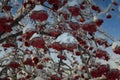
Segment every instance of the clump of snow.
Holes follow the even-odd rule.
[[[33,27],[33,24],[29,23],[23,28],[23,33],[27,33],[25,32],[31,31],[35,29],[35,27]]]
[[[120,45],[120,41],[115,41],[117,42],[113,42],[112,47],[113,51],[116,47],[119,47]]]
[[[104,65],[108,63],[107,62],[106,60],[96,58],[96,63],[100,63]]]
[[[112,60],[109,60],[108,63],[109,64],[111,69],[116,69],[118,67],[116,63]]]
[[[19,79],[25,77],[25,75],[27,75],[27,73],[25,71],[22,71],[23,74],[21,74],[19,72],[17,73],[17,79]],[[12,73],[11,72],[9,72],[9,76],[12,76]],[[23,75],[24,74],[24,75]]]
[[[55,41],[55,42],[66,43],[77,43],[77,40],[69,33],[64,33],[62,34],[58,37],[57,38]]]
[[[68,6],[73,6],[78,5],[84,0],[68,0]]]
[[[31,40],[34,38],[40,37],[40,35],[36,33],[34,33],[30,39]]]
[[[34,9],[32,10],[34,11],[45,10],[45,8],[44,7],[40,5],[36,5]]]
[[[115,69],[119,66],[115,63],[116,62],[111,59],[108,61],[96,58],[96,63],[99,63],[104,65],[109,64],[110,65],[110,69]]]
[[[0,66],[0,71],[1,73],[2,69]]]
[[[0,1],[0,6],[2,6],[2,3]]]
[[[37,77],[33,80],[46,80],[40,77]]]
[[[97,20],[97,16],[95,15],[94,14],[93,21],[96,21]]]

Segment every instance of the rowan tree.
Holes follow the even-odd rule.
[[[117,41],[102,29],[102,24],[105,24],[106,22],[102,16],[104,15],[106,19],[111,19],[113,15],[109,13],[115,10],[114,8],[119,6],[116,0],[112,0],[107,7],[103,9],[100,5],[96,4],[96,0],[1,0],[0,3],[0,44],[1,54],[3,54],[0,59],[0,80],[95,80],[120,80],[120,71],[118,67],[120,64],[112,60],[109,54],[105,49],[112,46],[113,53],[119,55],[120,53],[120,40]],[[105,38],[96,36],[97,33],[104,35]],[[99,0],[104,4],[105,0]],[[117,65],[117,67],[113,67],[113,65]]]

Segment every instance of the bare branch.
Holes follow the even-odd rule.
[[[21,32],[19,32],[15,34],[13,34],[2,39],[0,39],[0,43],[4,42],[5,41],[9,38],[11,37],[15,37],[21,35],[22,34],[22,30]]]
[[[85,68],[88,75],[88,78],[91,79],[91,76],[88,68],[87,63],[84,58],[82,53],[81,55],[80,53],[80,56],[82,60],[82,61],[85,65]],[[79,45],[78,44],[78,49],[80,52],[85,50]]]

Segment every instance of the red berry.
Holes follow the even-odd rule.
[[[4,6],[4,8],[6,11],[10,11],[12,7],[13,6],[11,6],[7,5],[9,6]]]
[[[64,6],[67,2],[67,0],[64,0],[62,4]]]
[[[83,40],[79,37],[77,37],[77,39],[80,45],[84,45],[85,46],[86,45],[86,41]]]
[[[78,16],[79,15],[79,11],[80,11],[79,7],[75,6],[71,6],[68,8],[69,12],[72,12],[70,13],[74,16]]]
[[[43,69],[44,67],[44,65],[40,64],[39,64],[35,67],[38,69]]]
[[[57,74],[54,74],[50,76],[50,80],[62,80],[60,77],[59,78]]]
[[[111,80],[115,80],[120,78],[119,75],[120,77],[120,71],[117,69],[113,69],[109,71],[109,72],[105,74],[106,78],[106,79]]]
[[[30,46],[30,42],[26,41],[24,42],[26,43],[24,43],[26,47],[29,47]]]
[[[51,4],[56,4],[60,3],[60,0],[48,0],[48,3]]]
[[[97,26],[101,26],[104,21],[102,20],[104,19],[99,19],[95,20],[95,22]]]
[[[91,8],[95,11],[100,12],[101,11],[99,7],[95,5],[92,5]]]
[[[49,47],[50,48],[56,49],[56,50],[60,51],[62,49],[61,45],[57,42],[52,43]]]
[[[29,40],[35,32],[36,31],[30,31],[25,33],[22,35],[23,40],[24,39]]]
[[[11,80],[7,77],[3,77],[5,78],[0,78],[0,80]]]
[[[11,62],[7,65],[11,68],[16,68],[21,67],[19,63],[15,62]]]
[[[60,54],[57,56],[57,57],[62,60],[66,60],[66,57],[64,55]]]
[[[107,65],[99,65],[97,68],[97,69],[101,75],[107,73],[109,70],[110,72],[110,67]]]
[[[79,21],[82,22],[84,22],[86,20],[82,18],[81,17]]]
[[[80,9],[84,10],[85,8],[85,6],[84,5],[80,5]]]
[[[80,56],[81,53],[79,52],[74,53],[77,55],[75,56]]]
[[[106,17],[107,18],[109,19],[112,18],[111,14],[107,14]]]
[[[90,22],[90,23],[83,24],[82,29],[89,32],[90,33],[96,32],[96,26],[94,22]]]
[[[76,44],[69,43],[67,49],[68,51],[73,52],[75,48],[76,49],[77,48]]]
[[[31,76],[32,75],[27,75],[26,74],[25,79],[29,79]]]
[[[101,77],[101,74],[99,74],[98,70],[94,70],[94,69],[90,71],[91,76],[95,78],[100,77]]]
[[[118,6],[118,3],[114,1],[113,4],[113,5]]]
[[[63,15],[63,16],[66,21],[69,17],[69,14],[66,12],[59,12],[59,15]]]
[[[38,57],[35,57],[32,59],[34,64],[35,64],[36,66],[39,61]]]
[[[17,46],[13,43],[6,43],[1,45],[6,48],[12,47],[14,47]]]
[[[120,46],[117,46],[113,49],[114,53],[119,54],[120,54]]]
[[[75,30],[76,30],[80,28],[79,24],[76,22],[70,22],[69,24],[72,29]]]
[[[61,31],[55,30],[50,30],[49,29],[48,34],[53,37],[58,37],[61,33]]]
[[[97,38],[95,39],[96,41],[99,45],[103,45],[107,44],[107,40],[105,39]]]
[[[106,51],[99,49],[97,49],[96,53],[96,57],[102,59],[104,59],[108,61],[109,59],[108,53]]]
[[[32,15],[31,13],[30,18],[34,20],[41,21],[41,22],[47,20],[48,16],[47,12],[43,10],[39,10],[41,11],[36,11],[32,12]]]
[[[45,47],[45,43],[43,39],[41,38],[34,38],[33,40],[32,38],[31,44],[33,47],[40,48],[44,48]]]
[[[75,75],[74,78],[74,80],[76,80],[80,79],[80,75]]]
[[[42,61],[47,62],[51,60],[49,57],[46,57],[42,59],[44,60]]]
[[[34,65],[32,61],[32,59],[28,58],[23,62],[25,65],[35,66]]]
[[[62,43],[61,46],[62,50],[66,50],[67,48],[67,44],[66,43]]]
[[[57,4],[53,4],[52,9],[54,11],[58,10],[59,9],[59,5]]]

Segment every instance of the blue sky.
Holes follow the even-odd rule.
[[[110,19],[106,19],[105,14],[100,17],[104,19],[104,24],[103,22],[102,28],[108,33],[117,39],[119,39],[120,41],[120,11],[117,9],[120,8],[120,0],[116,0],[114,1],[118,2],[119,5],[118,6],[114,6],[112,7],[116,10],[115,11],[111,11],[109,12],[112,16],[112,18]],[[101,8],[105,9],[109,4],[111,1],[112,0],[103,0],[105,1],[99,0],[93,0],[96,1],[96,4],[101,6]]]
[[[100,17],[104,19],[104,24],[103,22],[102,28],[108,33],[117,39],[119,39],[120,41],[120,11],[118,11],[118,8],[120,8],[120,0],[116,0],[114,1],[118,2],[119,5],[118,6],[114,6],[112,7],[116,10],[115,11],[111,11],[108,13],[112,14],[112,18],[111,19],[107,19],[105,18],[105,14],[101,16]],[[101,8],[105,9],[109,4],[110,2],[111,4],[111,0],[103,0],[105,1],[101,0],[94,0],[96,3],[96,5],[100,5],[101,7]],[[16,8],[18,7],[14,7],[13,12],[14,14],[15,8]],[[23,0],[18,0],[20,2]]]
[[[102,24],[102,28],[108,33],[114,37],[120,40],[120,11],[118,11],[118,9],[120,6],[120,0],[115,0],[117,1],[119,5],[118,6],[114,6],[112,7],[116,10],[114,11],[110,11],[110,14],[112,14],[112,18],[111,19],[107,19],[106,20],[105,15],[100,16],[100,18],[103,18],[104,19],[104,23]],[[111,1],[112,0],[104,0],[104,2],[101,0],[94,0],[96,3],[96,5],[100,5],[102,7],[100,8],[104,8],[103,9],[107,7]],[[13,7],[13,13],[14,13],[17,7]],[[23,0],[18,0],[20,2]]]

